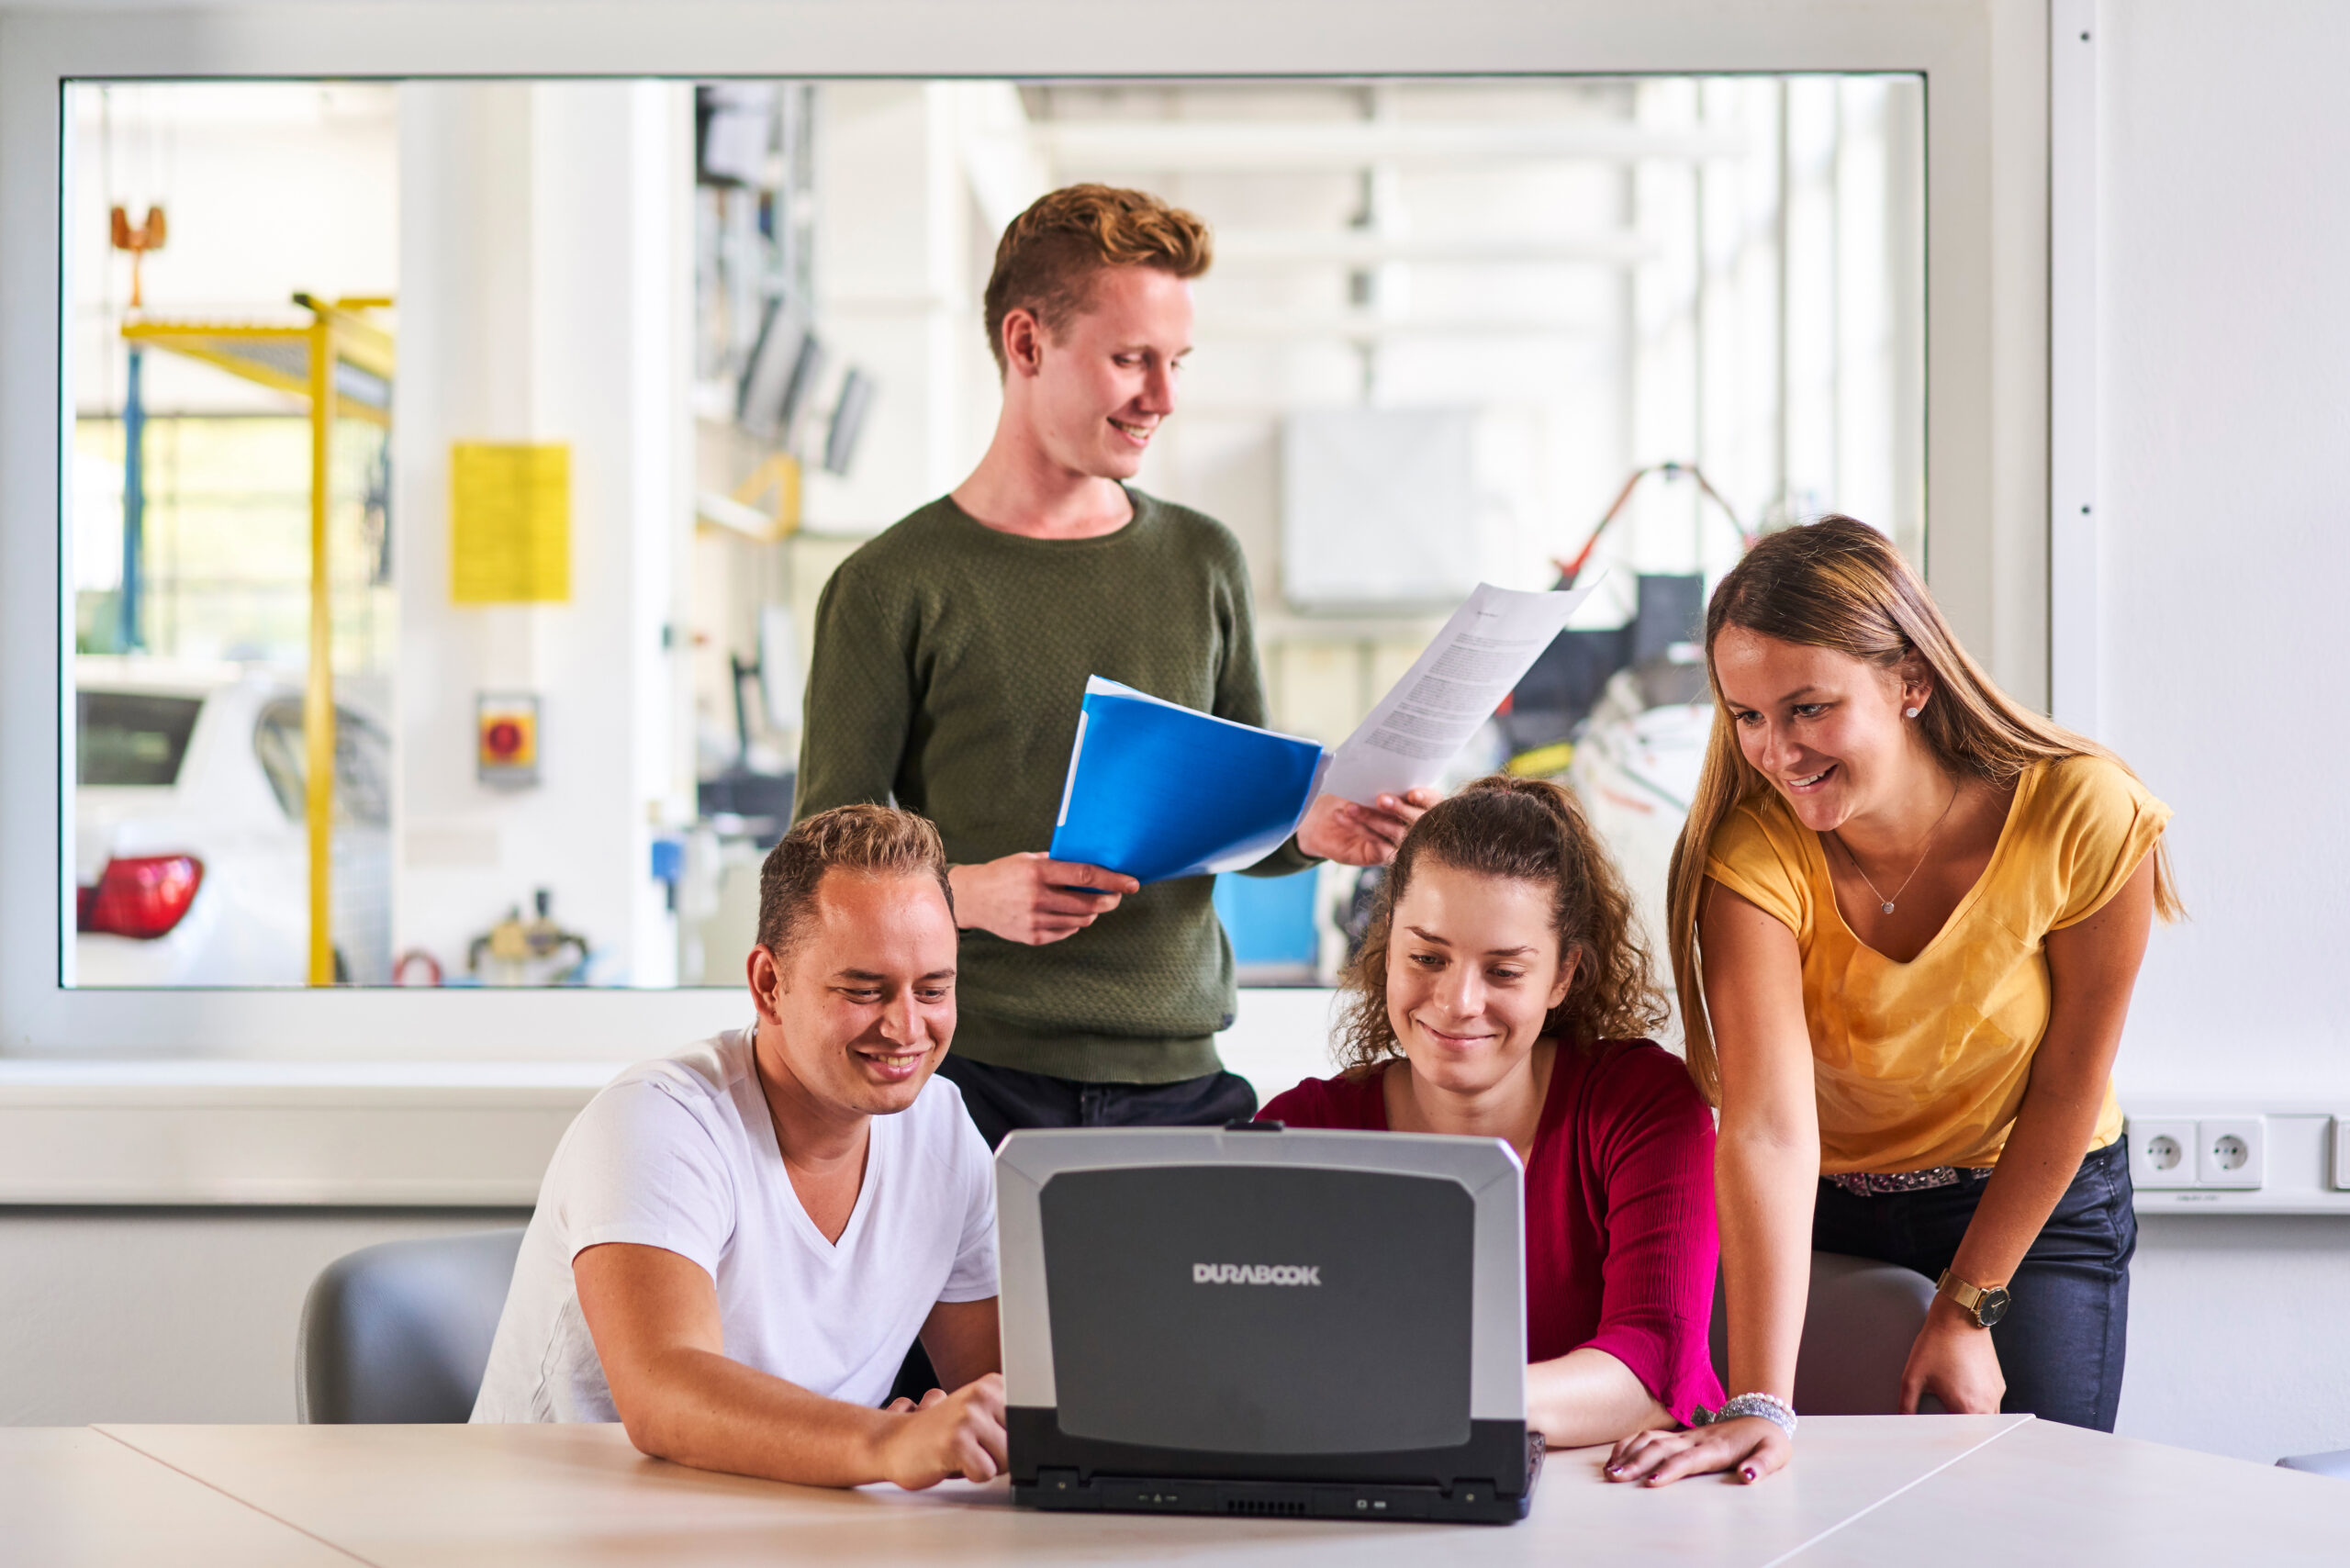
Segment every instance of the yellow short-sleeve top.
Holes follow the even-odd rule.
[[[2087,755],[2033,765],[2020,776],[2002,834],[1982,875],[1930,943],[1908,964],[1888,959],[1853,935],[1836,903],[1823,845],[1774,790],[1749,797],[1719,826],[1710,846],[1707,874],[1785,924],[1798,940],[1804,1004],[1814,1054],[1823,1172],[1895,1172],[1946,1166],[1994,1165],[2014,1122],[2050,1013],[2052,990],[2043,944],[2047,934],[2084,920],[2121,890],[2153,847],[2172,812],[2118,764]],[[2121,1135],[2122,1115],[2109,1081],[2090,1148],[2103,1148]]]

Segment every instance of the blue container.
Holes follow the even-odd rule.
[[[1318,958],[1319,933],[1315,904],[1318,871],[1309,870],[1280,878],[1260,878],[1227,873],[1216,876],[1213,902],[1229,937],[1242,978],[1283,979],[1294,982],[1310,982]]]

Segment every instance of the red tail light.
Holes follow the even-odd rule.
[[[113,858],[107,863],[95,888],[79,890],[77,927],[82,931],[150,939],[166,935],[186,913],[202,881],[203,863],[189,855]]]

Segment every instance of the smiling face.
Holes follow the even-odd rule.
[[[1465,1096],[1483,1093],[1526,1067],[1547,1014],[1565,999],[1575,969],[1573,954],[1562,960],[1552,922],[1552,891],[1540,882],[1484,876],[1427,859],[1417,866],[1393,908],[1386,969],[1386,996],[1391,1026],[1416,1076],[1437,1088]]]
[[[1933,698],[1930,676],[1915,657],[1891,670],[1828,648],[1789,643],[1734,626],[1722,630],[1712,647],[1715,673],[1745,759],[1787,799],[1800,823],[1817,832],[1830,832],[1907,791],[1919,767],[1933,767],[1904,710],[1922,707]]]
[[[1064,472],[1121,481],[1134,476],[1159,425],[1174,409],[1180,364],[1191,349],[1192,302],[1190,283],[1163,269],[1146,265],[1102,267],[1090,281],[1085,305],[1054,330],[1043,328],[1030,310],[1009,312],[1004,322],[1008,399],[1016,398],[1046,458]]]
[[[951,913],[934,875],[867,875],[838,869],[825,872],[780,964],[765,946],[752,950],[750,986],[761,1016],[758,1047],[763,1067],[780,1068],[818,1106],[838,1117],[892,1114],[909,1107],[948,1048],[956,1021],[954,984],[958,939]]]

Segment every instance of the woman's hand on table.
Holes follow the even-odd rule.
[[[1911,1350],[1903,1374],[1898,1408],[1902,1414],[1917,1414],[1921,1395],[1932,1394],[1953,1414],[1997,1414],[2000,1409],[2006,1385],[1990,1333],[1974,1323],[1966,1312],[1947,1296],[1937,1295]]]
[[[1752,1483],[1784,1467],[1792,1457],[1792,1441],[1774,1422],[1761,1417],[1742,1417],[1684,1430],[1650,1430],[1635,1434],[1617,1442],[1603,1469],[1606,1480],[1663,1485],[1690,1475],[1733,1471],[1741,1482]]]
[[[884,1408],[900,1418],[881,1436],[877,1458],[884,1478],[906,1490],[922,1490],[956,1476],[973,1482],[988,1482],[1007,1467],[1003,1384],[1001,1374],[990,1372],[951,1394],[934,1387],[917,1405],[901,1396]]]
[[[1427,810],[1443,799],[1440,790],[1424,786],[1399,796],[1382,793],[1370,807],[1327,793],[1315,797],[1297,829],[1299,849],[1307,856],[1357,868],[1388,865],[1408,830]]]

